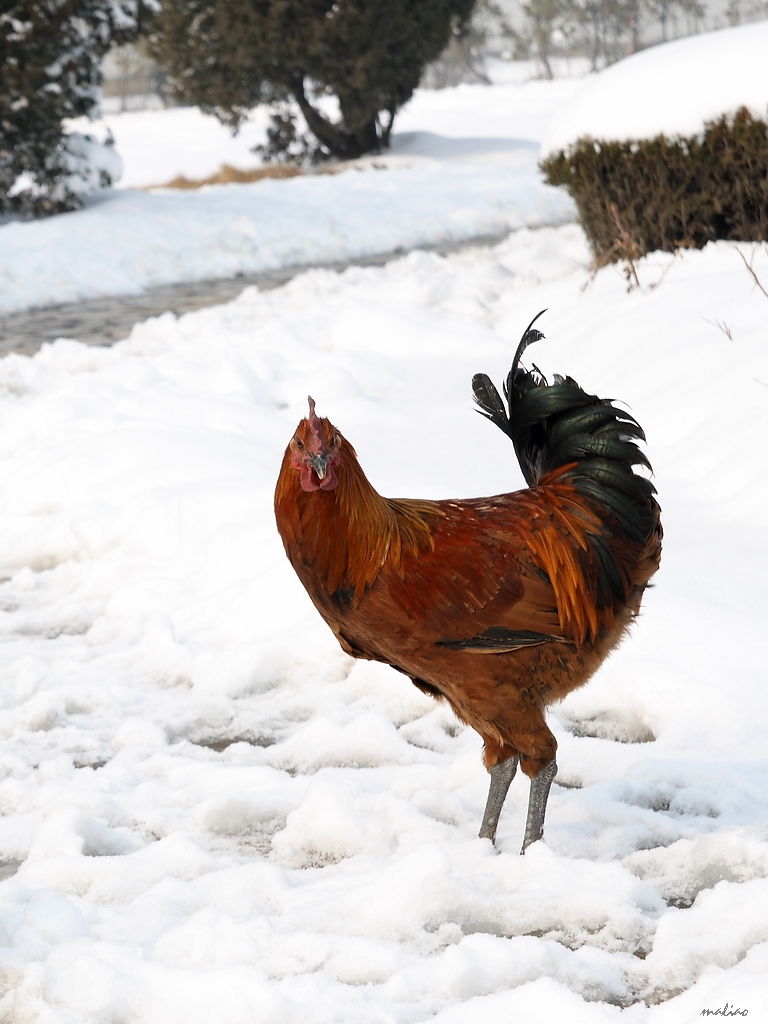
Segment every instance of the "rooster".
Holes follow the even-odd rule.
[[[354,448],[328,419],[316,415],[314,399],[286,449],[275,491],[276,521],[288,558],[308,594],[347,655],[384,662],[406,675],[422,691],[449,704],[460,720],[475,729],[484,741],[484,762],[492,777],[479,835],[494,842],[500,813],[518,766],[532,780],[522,851],[542,836],[547,799],[556,771],[556,741],[545,720],[545,708],[586,682],[622,638],[637,615],[645,589],[660,563],[662,531],[654,486],[636,467],[651,467],[636,441],[646,439],[635,418],[609,401],[587,394],[573,379],[556,375],[551,385],[537,368],[526,370],[520,363],[526,347],[544,337],[532,324],[520,340],[504,389],[506,405],[485,373],[472,378],[479,411],[510,437],[528,487],[517,492],[466,500],[387,499],[376,492],[360,466]]]

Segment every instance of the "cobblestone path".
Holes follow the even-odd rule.
[[[88,344],[109,345],[128,336],[135,323],[167,311],[180,314],[233,300],[246,286],[255,285],[262,289],[278,288],[311,266],[297,266],[283,269],[219,280],[208,280],[156,288],[135,296],[115,296],[32,310],[0,316],[0,357],[12,352],[31,355],[45,343],[60,337],[72,338]],[[423,250],[445,255],[467,249],[497,244],[506,235],[478,237],[468,242],[418,247]],[[321,268],[340,271],[350,266],[378,266],[403,256],[406,252],[399,250],[380,255],[343,263],[320,264]]]

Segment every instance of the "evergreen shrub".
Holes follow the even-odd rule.
[[[103,145],[80,133],[65,134],[64,119],[95,115],[98,109],[102,57],[113,44],[135,38],[143,15],[151,9],[155,0],[6,0],[0,6],[0,214],[39,216],[78,208],[86,194],[111,183],[121,166],[112,146]]]
[[[170,74],[170,87],[179,101],[199,105],[235,130],[255,105],[270,104],[274,113],[267,143],[260,151],[265,157],[285,161],[314,161],[330,155],[339,159],[352,159],[387,148],[395,113],[410,99],[427,64],[437,58],[451,38],[469,19],[476,0],[163,0],[149,39],[154,58]],[[312,139],[296,125],[296,110],[300,110]]]
[[[710,240],[768,241],[768,124],[743,107],[732,117],[724,116],[706,125],[702,136],[668,138],[662,134],[652,139],[623,142],[581,139],[566,151],[552,154],[540,164],[549,185],[565,185],[575,201],[597,265],[623,260],[631,261],[653,250],[675,251],[682,247],[702,248]]]

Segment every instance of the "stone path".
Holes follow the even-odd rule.
[[[43,344],[60,337],[73,338],[88,344],[108,345],[127,337],[136,322],[170,311],[177,315],[232,300],[247,286],[255,285],[262,289],[273,289],[283,285],[311,266],[296,266],[288,268],[219,280],[208,280],[156,288],[137,296],[118,296],[84,301],[0,316],[0,357],[13,352],[28,355],[34,354]],[[418,247],[442,255],[499,243],[507,234],[477,237],[468,242]],[[406,255],[402,249],[385,254],[343,263],[320,264],[321,268],[340,271],[350,266],[378,266]]]

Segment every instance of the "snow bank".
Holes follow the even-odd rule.
[[[500,234],[519,227],[564,223],[574,218],[574,207],[567,195],[544,184],[537,170],[538,146],[521,144],[496,163],[427,161],[415,167],[385,170],[372,169],[207,188],[197,192],[165,190],[160,192],[116,191],[86,209],[31,223],[10,223],[0,227],[0,312],[112,295],[136,294],[154,286],[269,270],[288,266],[348,260],[437,242],[458,242],[486,234]]]
[[[694,135],[702,131],[705,123],[745,106],[764,119],[768,112],[768,77],[764,71],[768,48],[768,20],[694,36],[650,48],[614,64],[586,80],[585,86],[567,102],[543,135],[542,156],[564,149],[583,136],[620,141],[650,138],[663,133],[667,135]]]
[[[136,327],[128,341],[104,350],[60,340],[33,357],[0,360],[0,872],[0,1018],[62,1024],[222,1024],[471,1023],[486,1017],[542,1022],[677,1024],[730,1003],[760,1021],[768,1012],[765,702],[768,463],[759,440],[768,430],[766,302],[729,244],[638,263],[643,288],[628,295],[621,273],[604,268],[588,287],[588,252],[578,228],[516,232],[500,247],[444,259],[419,252],[381,269],[307,273],[276,292],[245,291],[236,302],[176,319],[169,314]],[[545,372],[568,372],[591,390],[626,401],[647,431],[667,533],[662,567],[633,634],[584,691],[572,695],[550,716],[561,747],[545,840],[519,857],[528,787],[517,778],[500,824],[498,852],[476,837],[487,785],[478,738],[391,669],[344,657],[295,579],[276,536],[271,503],[280,458],[311,393],[354,444],[375,485],[385,494],[437,496],[490,494],[522,484],[508,440],[473,412],[469,379],[479,369],[502,378],[524,324],[547,306],[535,359]],[[768,259],[756,253],[755,272],[768,281]]]
[[[212,175],[223,162],[247,168],[258,164],[251,148],[264,136],[266,114],[258,109],[235,138],[213,118],[187,108],[108,116],[103,127],[112,131],[124,165],[123,187],[103,195],[87,209],[34,223],[11,223],[0,226],[0,313],[112,295],[133,295],[153,286],[231,276],[297,265],[349,260],[416,246],[460,241],[528,226],[561,224],[575,219],[575,208],[566,193],[544,186],[538,168],[538,140],[552,112],[580,83],[576,79],[562,79],[555,82],[530,82],[496,87],[462,86],[436,93],[420,92],[399,115],[391,152],[340,174],[211,187],[198,192],[138,192],[132,188],[163,184],[179,173],[195,179]],[[72,122],[70,128],[84,130],[82,122]]]

